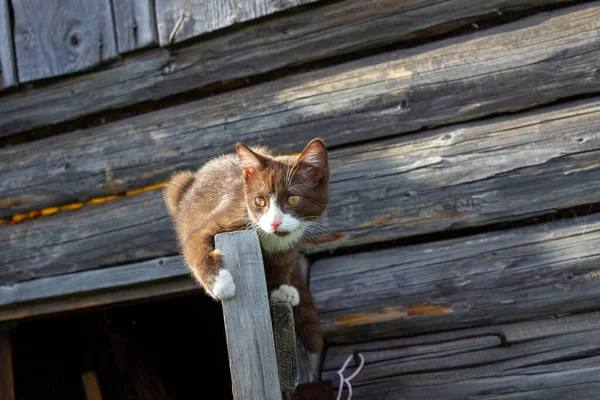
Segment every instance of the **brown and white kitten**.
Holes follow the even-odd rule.
[[[195,278],[207,294],[216,299],[226,299],[235,295],[235,284],[230,273],[222,267],[221,255],[214,247],[214,236],[219,233],[253,228],[257,232],[262,250],[268,291],[271,301],[289,301],[293,306],[295,322],[300,340],[309,351],[316,352],[322,348],[323,340],[317,312],[311,295],[296,265],[299,248],[307,230],[323,213],[329,202],[329,170],[327,149],[319,138],[309,142],[302,153],[296,156],[285,155],[275,156],[265,147],[248,147],[240,143],[236,145],[237,153],[220,156],[206,163],[196,172],[179,172],[171,178],[164,191],[164,198],[177,233],[180,249]]]

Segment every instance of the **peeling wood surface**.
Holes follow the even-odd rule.
[[[112,0],[114,18],[118,49],[119,53],[125,53],[147,47],[158,43],[153,0]]]
[[[354,399],[389,399],[426,400],[438,398],[451,399],[538,399],[553,400],[576,399],[595,399],[600,389],[600,313],[591,313],[562,318],[533,321],[497,326],[505,332],[512,345],[508,348],[498,347],[499,339],[491,337],[464,340],[437,345],[415,347],[399,350],[364,353],[365,367],[352,382]],[[337,346],[330,348],[325,359],[323,379],[330,379],[337,389],[339,378],[335,372],[340,368],[355,346]],[[370,344],[394,344],[394,339]],[[351,366],[347,372],[355,371]]]
[[[229,33],[208,38],[182,49],[175,49],[171,55],[166,49],[145,52],[125,58],[120,66],[83,75],[65,78],[60,84],[39,87],[13,94],[0,97],[0,137],[78,118],[85,115],[132,105],[144,101],[155,100],[219,82],[224,82],[264,73],[288,66],[412,38],[430,36],[465,24],[484,15],[569,1],[559,0],[492,0],[484,2],[472,0],[409,0],[405,1],[387,0],[370,1],[367,6],[363,0],[346,0],[292,15],[287,15],[247,26]],[[395,58],[403,57],[403,53],[398,53]]]
[[[88,70],[89,68],[103,64],[117,57],[118,53],[115,37],[110,0],[12,0],[14,12],[14,39],[19,83],[25,82]]]
[[[599,309],[600,293],[600,215],[590,215],[569,220],[427,244],[327,258],[314,263],[311,272],[311,289],[319,312],[326,337],[333,343],[345,343],[389,337],[395,337],[484,325],[512,322]]]
[[[170,45],[170,38],[174,29],[177,33],[173,37],[173,43],[177,43],[204,33],[215,31],[223,28],[269,15],[287,9],[317,1],[318,0],[247,0],[241,1],[205,0],[156,0],[157,25],[160,39],[160,46]]]
[[[332,171],[331,202],[323,223],[339,240],[325,242],[306,251],[315,251],[376,243],[429,233],[476,226],[552,213],[556,210],[597,202],[600,189],[600,134],[597,128],[600,117],[600,100],[595,99],[459,125],[333,151],[330,155]],[[0,224],[0,282],[6,283],[113,265],[177,253],[175,236],[165,210],[161,191],[152,191],[102,204],[86,206],[74,211],[67,211],[10,226]]]
[[[17,75],[15,65],[15,60],[12,42],[12,31],[10,19],[9,4],[9,0],[0,0],[0,83],[0,89],[11,87],[17,85]]]

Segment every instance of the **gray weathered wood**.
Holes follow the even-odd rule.
[[[114,19],[118,49],[119,53],[125,53],[147,47],[158,43],[153,0],[112,0]]]
[[[153,281],[146,284],[122,286],[115,286],[115,290],[111,289],[87,292],[78,292],[67,296],[47,298],[39,302],[29,302],[11,305],[6,307],[0,307],[0,321],[5,321],[25,319],[40,316],[58,315],[83,310],[90,310],[133,302],[139,303],[149,301],[155,301],[170,297],[198,293],[198,286],[188,275],[173,279]]]
[[[222,252],[223,267],[231,273],[237,290],[233,297],[222,302],[233,392],[233,397],[238,400],[249,399],[281,400],[281,394],[269,301],[266,286],[262,256],[258,237],[254,231],[240,231],[216,235],[215,240],[215,248]]]
[[[107,268],[27,281],[14,285],[0,286],[0,308],[21,303],[46,301],[50,299],[78,295],[89,292],[94,292],[109,289],[116,291],[135,285],[139,286],[150,283],[155,285],[160,282],[177,278],[189,278],[190,274],[183,259],[179,256],[170,256],[111,268]]]
[[[246,0],[242,1],[204,0],[155,0],[158,32],[161,46],[165,46],[174,43],[180,42],[199,35],[217,30],[243,22],[248,21],[300,5],[311,3],[318,0]]]
[[[333,343],[349,342],[415,334],[482,325],[526,320],[530,318],[565,314],[586,310],[599,310],[598,287],[600,252],[600,215],[588,215],[571,220],[500,232],[491,232],[467,238],[324,259],[313,264],[311,276],[311,289],[322,321],[324,334]]]
[[[600,55],[600,4],[594,3],[542,16],[538,16],[493,30],[470,40],[459,38],[407,51],[393,52],[332,68],[264,84],[90,129],[0,150],[0,198],[9,206],[0,210],[0,216],[127,190],[167,180],[175,169],[192,168],[222,152],[230,152],[237,141],[268,144],[280,151],[300,151],[309,140],[318,134],[330,146],[383,137],[496,113],[516,110],[562,97],[600,90],[600,79],[594,78],[596,63]],[[40,161],[38,150],[42,145],[46,156]]]
[[[1,89],[17,85],[17,76],[15,66],[15,60],[13,48],[13,41],[8,0],[0,0],[0,89]]]
[[[15,49],[19,82],[25,82],[82,71],[114,59],[118,55],[114,32],[110,0],[12,0],[14,15]]]
[[[418,134],[330,151],[332,174],[330,206],[322,222],[326,230],[314,229],[323,239],[334,239],[323,232],[331,231],[339,240],[326,242],[306,251],[316,251],[369,244],[429,233],[551,214],[560,209],[597,202],[600,189],[599,169],[600,137],[597,127],[600,120],[600,100],[587,100],[579,102],[424,132]],[[0,282],[5,283],[112,265],[171,254],[177,252],[176,239],[165,209],[161,191],[153,191],[36,219],[9,226],[0,224]]]
[[[473,0],[413,0],[409,1],[383,0],[371,1],[367,9],[363,0],[346,0],[303,12],[283,16],[247,26],[223,35],[215,36],[171,53],[164,49],[143,52],[124,59],[121,65],[96,72],[67,78],[60,85],[49,85],[0,97],[0,137],[110,109],[116,109],[145,101],[158,99],[212,84],[264,73],[280,68],[397,41],[433,35],[468,23],[491,13],[522,9],[571,0],[490,0],[485,2]]]
[[[273,326],[274,337],[278,374],[281,391],[283,392],[294,389],[298,385],[299,381],[298,357],[296,351],[296,336],[293,313],[291,304],[286,302],[270,304],[270,309]]]
[[[600,361],[598,340],[600,336],[600,313],[592,313],[562,318],[525,322],[495,327],[503,330],[513,344],[508,348],[498,347],[499,339],[490,337],[457,341],[439,345],[421,346],[398,350],[364,353],[366,363],[363,370],[353,381],[353,399],[481,399],[550,399],[554,400],[573,399],[595,399],[600,388]],[[355,347],[356,346],[336,346],[329,349],[324,365],[324,379],[331,379],[337,389],[339,378],[336,373]],[[366,345],[393,344],[394,339],[382,342],[373,342]],[[354,370],[352,366],[346,373],[346,377]],[[436,337],[441,335],[436,334],[425,337]]]
[[[10,330],[0,325],[0,399],[5,400],[15,400],[13,366],[12,347],[11,343]]]

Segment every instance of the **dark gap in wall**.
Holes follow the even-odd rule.
[[[151,400],[182,400],[208,396],[223,399],[232,399],[230,374],[221,305],[201,293],[126,305],[22,321],[12,331],[16,400],[69,399],[86,400],[80,375],[92,370],[96,375],[104,399]]]
[[[230,81],[214,83],[154,101],[146,101],[130,106],[89,115],[73,121],[68,121],[0,138],[0,148],[15,145],[77,130],[84,129],[175,106],[243,88],[257,85],[290,76],[305,73],[346,63],[367,57],[404,49],[410,49],[451,38],[464,36],[525,18],[540,12],[545,12],[590,2],[590,0],[582,0],[551,5],[515,12],[508,12],[500,15],[496,13],[478,16],[470,19],[455,21],[428,29],[416,32],[387,44],[371,48],[352,51],[326,58],[247,77]],[[231,27],[210,34],[224,34]],[[277,13],[265,18],[274,18],[281,13]],[[184,47],[180,43],[176,47]],[[305,7],[317,6],[310,4]],[[199,41],[199,37],[192,40]],[[186,46],[190,41],[185,41]],[[300,12],[296,10],[288,12]],[[206,39],[207,35],[201,38]]]

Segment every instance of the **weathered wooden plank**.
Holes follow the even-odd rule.
[[[0,137],[55,123],[72,120],[88,114],[127,106],[141,102],[158,99],[212,84],[264,73],[280,68],[402,40],[430,35],[449,30],[491,13],[522,9],[571,0],[492,0],[484,2],[472,0],[410,0],[401,2],[394,0],[375,0],[365,4],[363,0],[346,0],[292,15],[287,15],[247,26],[226,34],[208,38],[197,44],[170,52],[164,49],[142,53],[127,58],[117,67],[79,76],[69,77],[62,82],[0,97]]]
[[[15,400],[12,351],[10,331],[4,327],[0,327],[0,399],[5,400]]]
[[[353,380],[353,399],[427,399],[438,398],[451,399],[480,398],[509,399],[513,398],[550,399],[591,399],[596,397],[600,382],[597,373],[600,369],[600,359],[597,341],[600,336],[600,313],[591,313],[569,317],[497,326],[505,332],[512,345],[507,348],[498,347],[498,339],[489,337],[457,341],[439,345],[421,346],[397,350],[363,353],[366,362],[363,371]],[[324,363],[324,379],[331,379],[337,389],[339,378],[336,373],[356,345],[330,347]],[[395,340],[379,341],[368,345],[393,345]],[[435,334],[425,336],[433,338],[441,335]],[[350,367],[345,376],[355,369]]]
[[[147,301],[155,301],[162,298],[198,293],[198,285],[186,276],[172,280],[154,281],[150,284],[124,286],[119,289],[76,293],[65,297],[48,298],[40,302],[29,302],[0,308],[0,321],[6,321],[73,312],[84,310],[88,310],[132,302],[140,303]]]
[[[600,259],[600,251],[597,244],[600,239],[600,215],[589,215],[566,222],[562,221],[508,231],[487,233],[473,237],[325,259],[314,263],[311,275],[311,288],[321,319],[326,337],[333,343],[349,342],[415,334],[475,326],[490,323],[501,323],[526,320],[530,318],[599,309],[598,263]]]
[[[83,0],[12,0],[14,14],[15,50],[19,83],[82,71],[114,59],[118,54],[116,45],[110,0],[87,1]]]
[[[117,44],[119,53],[125,53],[147,47],[158,43],[156,27],[156,20],[154,10],[154,4],[152,0],[112,0],[115,27]]]
[[[417,235],[554,213],[558,209],[597,202],[600,189],[600,134],[597,128],[600,117],[600,100],[595,99],[482,121],[460,125],[329,152],[332,174],[330,206],[322,222],[325,230],[337,235],[338,240],[326,242],[306,251],[316,251],[387,241]],[[10,226],[5,224],[0,226],[0,282],[5,283],[130,262],[176,253],[176,240],[159,190],[138,195],[124,197],[104,204],[87,206]],[[315,232],[329,239],[318,227]]]
[[[240,231],[216,235],[215,246],[223,255],[223,267],[230,272],[236,287],[236,291],[233,297],[222,302],[233,394],[234,400],[250,399],[281,400],[281,394],[269,301],[266,286],[262,256],[258,237],[254,231]]]
[[[1,89],[17,85],[17,76],[15,66],[15,60],[13,48],[13,41],[8,0],[0,0],[0,83],[0,89]]]
[[[155,0],[158,32],[161,46],[166,46],[172,43],[177,43],[202,34],[214,31],[243,22],[255,19],[304,4],[312,3],[318,0],[283,0],[279,1],[261,0],[228,1],[216,0]]]
[[[108,268],[33,280],[24,282],[14,285],[0,286],[0,308],[21,303],[46,301],[52,299],[80,295],[85,293],[101,291],[109,289],[113,291],[124,290],[131,286],[141,286],[147,284],[157,284],[164,281],[170,281],[176,278],[189,278],[189,272],[183,259],[179,256],[171,256],[110,268]]]
[[[489,114],[526,108],[564,96],[592,92],[600,89],[600,80],[595,77],[596,62],[600,54],[600,3],[594,3],[524,20],[493,30],[470,40],[462,38],[437,43],[412,50],[389,53],[332,68],[268,83],[98,127],[0,150],[1,198],[8,207],[0,209],[0,216],[127,190],[166,180],[175,169],[192,168],[222,152],[230,152],[236,141],[268,144],[280,151],[298,151],[317,134],[331,146],[418,130],[425,127],[471,119]],[[41,161],[37,149],[44,147],[45,156]]]

